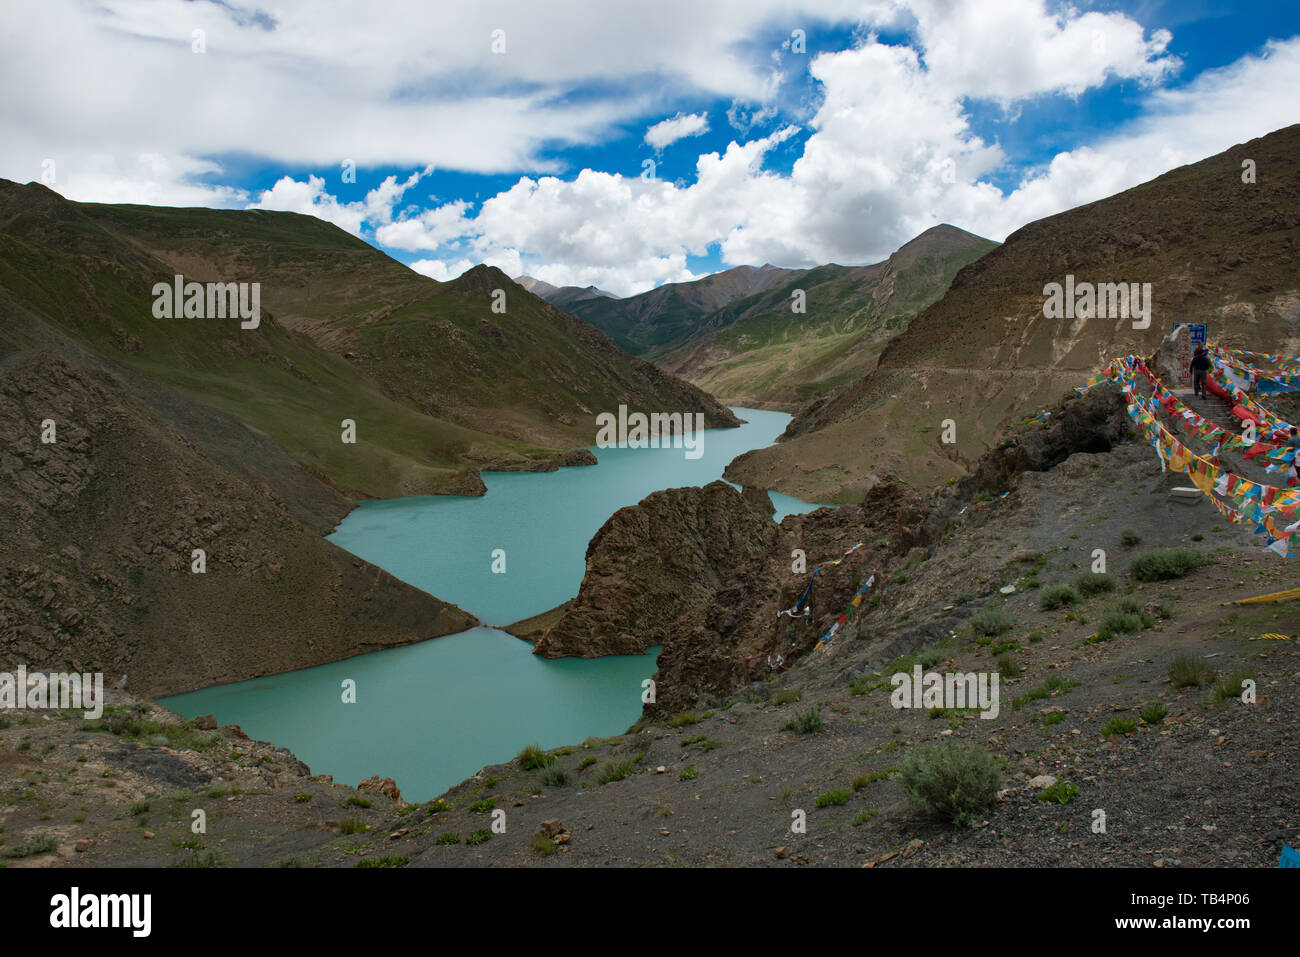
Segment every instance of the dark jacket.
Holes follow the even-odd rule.
[[[1191,371],[1196,372],[1207,372],[1213,367],[1209,357],[1205,352],[1194,356],[1190,365]]]

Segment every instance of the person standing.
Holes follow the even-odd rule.
[[[1196,395],[1203,398],[1208,397],[1207,388],[1208,372],[1213,367],[1208,354],[1204,346],[1198,346],[1190,364],[1190,369],[1193,379],[1193,388]]]

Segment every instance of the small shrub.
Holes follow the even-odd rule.
[[[1127,550],[1135,547],[1141,543],[1141,536],[1131,529],[1124,529],[1121,534],[1121,544],[1123,548]]]
[[[1103,615],[1102,622],[1103,629],[1113,634],[1130,634],[1140,631],[1142,627],[1142,620],[1138,615],[1127,612],[1117,608],[1109,611]]]
[[[361,868],[398,868],[406,866],[409,862],[410,858],[404,855],[395,855],[370,858],[369,857],[359,860],[354,867]]]
[[[1174,688],[1189,687],[1194,687],[1210,683],[1213,679],[1215,673],[1213,667],[1207,662],[1200,658],[1193,655],[1180,655],[1171,662],[1169,669],[1169,678]]]
[[[680,781],[687,781],[692,780],[698,777],[698,770],[692,765],[686,765],[680,773],[679,778]]]
[[[10,859],[21,859],[51,852],[57,850],[58,844],[56,839],[48,835],[42,835],[31,842],[18,844],[5,848],[3,852],[4,857]]]
[[[801,700],[802,692],[800,689],[784,689],[774,694],[769,700],[769,705],[782,705],[797,702]]]
[[[309,803],[313,796],[309,793],[300,793],[295,795],[294,799],[296,803]]]
[[[946,657],[944,651],[935,647],[924,649],[915,656],[915,662],[927,670],[933,667],[940,662]]]
[[[1023,674],[1023,668],[1015,658],[1009,654],[1002,654],[997,659],[997,669],[1000,674],[1008,678],[1015,678]]]
[[[1176,548],[1159,548],[1146,552],[1134,559],[1130,569],[1135,578],[1144,582],[1154,582],[1180,578],[1208,562],[1197,550],[1187,547]]]
[[[924,747],[908,754],[899,767],[901,788],[909,801],[927,815],[961,826],[971,826],[980,820],[979,812],[993,804],[1003,779],[1001,762],[980,745],[949,741]]]
[[[975,634],[987,637],[995,637],[1009,631],[1014,625],[1008,615],[1000,608],[995,607],[982,610],[970,619],[970,624]]]
[[[1038,801],[1046,803],[1057,803],[1063,805],[1068,804],[1080,793],[1075,785],[1062,781],[1042,790],[1037,796]]]
[[[532,835],[530,842],[530,849],[540,856],[550,856],[556,853],[556,846],[553,840],[548,835],[540,831]]]
[[[1082,596],[1087,597],[1114,591],[1117,583],[1115,577],[1109,573],[1096,573],[1086,572],[1079,575],[1074,579],[1073,586]]]
[[[534,770],[546,767],[554,761],[554,757],[546,753],[537,745],[530,745],[521,750],[516,759],[523,770]]]
[[[1077,603],[1080,599],[1079,593],[1072,585],[1064,584],[1057,584],[1043,589],[1040,594],[1040,609],[1049,611],[1054,610]]]
[[[359,816],[348,816],[343,819],[340,824],[340,833],[347,835],[362,833],[368,828]]]
[[[622,780],[632,775],[635,769],[635,761],[632,759],[610,760],[597,771],[597,782],[602,785]]]
[[[1103,737],[1108,737],[1114,735],[1120,735],[1132,733],[1137,727],[1137,723],[1134,719],[1118,716],[1114,716],[1101,728],[1101,733]]]
[[[454,832],[444,832],[435,839],[435,843],[439,845],[455,845],[460,843],[461,839],[459,834]]]
[[[539,778],[540,783],[545,787],[557,788],[567,786],[570,782],[570,776],[568,770],[560,766],[556,765],[547,768],[543,771]]]
[[[690,725],[694,725],[700,721],[700,717],[694,710],[686,710],[676,713],[671,717],[669,722],[671,727],[675,728],[679,728]]]
[[[1152,725],[1160,723],[1168,714],[1166,707],[1161,703],[1157,702],[1150,705],[1139,712],[1139,716],[1144,723]]]
[[[495,808],[496,797],[488,797],[469,805],[468,810],[472,813],[487,813]]]
[[[372,803],[369,799],[356,795],[351,795],[345,800],[345,804],[365,809],[371,808]]]
[[[596,764],[598,760],[593,756],[586,756],[578,763],[578,770],[581,771]]]
[[[1253,680],[1253,675],[1244,671],[1240,671],[1222,678],[1215,686],[1213,690],[1213,696],[1216,701],[1222,701],[1233,698],[1240,698],[1243,691],[1243,685],[1246,680]]]
[[[151,806],[150,802],[145,801],[143,802],[138,802],[130,806],[129,812],[131,816],[137,816],[147,814],[150,810]]]
[[[839,788],[841,789],[834,789],[824,793],[816,798],[815,805],[818,808],[825,808],[831,806],[837,806],[845,804],[852,796],[853,792],[847,789]]]
[[[805,734],[818,732],[824,729],[824,722],[821,716],[821,708],[813,706],[800,712],[782,727],[786,730],[792,730]]]
[[[484,843],[493,837],[492,831],[488,828],[484,828],[473,831],[466,837],[466,843],[472,846]]]
[[[852,826],[860,826],[878,815],[879,811],[875,808],[870,808],[857,813],[851,821]]]
[[[1041,724],[1045,727],[1049,727],[1064,720],[1067,713],[1063,711],[1047,712],[1041,716]]]

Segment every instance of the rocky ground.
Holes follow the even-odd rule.
[[[875,545],[886,561],[886,585],[827,647],[793,656],[793,666],[733,687],[692,697],[672,693],[624,736],[576,743],[534,760],[489,767],[433,802],[409,806],[380,781],[362,792],[314,777],[287,752],[246,739],[235,729],[206,729],[123,697],[102,726],[59,715],[12,715],[0,733],[0,854],[9,866],[84,864],[308,866],[697,865],[981,866],[986,865],[1275,866],[1282,842],[1300,839],[1294,802],[1300,767],[1293,759],[1300,671],[1300,603],[1234,606],[1227,602],[1295,586],[1293,563],[1260,552],[1258,538],[1224,521],[1207,502],[1179,505],[1168,493],[1181,477],[1162,473],[1147,446],[1131,441],[1071,455],[1061,426],[1030,431],[991,454],[1055,467],[1017,472],[988,461],[966,486],[936,493],[928,506],[909,499],[886,517],[909,541]],[[956,829],[924,819],[905,799],[896,768],[909,752],[945,738],[981,743],[1006,762],[1001,797],[975,827]],[[1000,714],[995,718],[892,707],[887,677],[918,662],[935,671],[1001,672]],[[1195,548],[1209,563],[1174,581],[1141,583],[1129,571],[1134,559],[1155,546]],[[1090,572],[1099,548],[1116,587],[1052,611],[1041,607],[1043,590]],[[839,582],[819,576],[812,617],[789,625],[808,632],[796,645],[809,649],[863,568],[853,568]],[[1140,630],[1097,641],[1103,619],[1122,601],[1135,602],[1145,620]],[[1169,663],[1179,655],[1194,655],[1215,673],[1196,686],[1173,687]],[[1222,677],[1245,673],[1257,682],[1257,699],[1248,704],[1215,688]],[[998,608],[1011,626],[995,637],[978,634],[971,619]],[[850,536],[881,516],[843,509],[840,536]],[[804,733],[785,726],[813,708],[823,727]],[[1078,789],[1066,804],[1040,798],[1051,783]],[[1115,717],[1132,719],[1132,730],[1103,736],[1102,728]],[[1010,480],[1006,496],[984,492],[981,483]],[[207,813],[207,834],[190,830],[196,808]],[[918,539],[927,514],[947,516]],[[790,828],[798,811],[806,812],[806,834]],[[802,590],[788,571],[780,593]],[[1097,811],[1105,812],[1105,833],[1093,831]],[[827,510],[802,522],[829,522]]]

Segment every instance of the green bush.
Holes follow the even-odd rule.
[[[677,713],[672,716],[669,721],[670,726],[674,728],[678,728],[699,723],[700,717],[694,710],[686,710]]]
[[[949,741],[920,748],[905,757],[899,768],[899,782],[904,794],[911,803],[927,815],[961,826],[971,826],[980,820],[980,812],[994,803],[1003,780],[1001,761],[978,744]]]
[[[1213,696],[1217,702],[1233,698],[1240,698],[1243,691],[1243,683],[1247,680],[1253,680],[1254,675],[1244,671],[1240,671],[1224,677],[1213,688]]]
[[[1086,572],[1079,575],[1074,579],[1073,586],[1082,596],[1087,597],[1114,591],[1117,583],[1113,575],[1109,573],[1098,573]]]
[[[683,768],[679,775],[679,781],[687,781],[695,779],[698,775],[698,770],[692,765],[688,765]]]
[[[1119,716],[1114,716],[1101,728],[1101,733],[1103,737],[1108,737],[1114,735],[1130,734],[1137,729],[1137,722],[1133,719]]]
[[[1161,722],[1168,714],[1166,707],[1162,703],[1156,702],[1143,709],[1139,712],[1139,716],[1144,723],[1153,725]]]
[[[1137,615],[1118,609],[1112,609],[1104,614],[1102,620],[1102,626],[1104,630],[1108,631],[1112,634],[1130,634],[1140,631],[1142,627],[1142,619]]]
[[[1176,548],[1159,548],[1146,552],[1134,559],[1130,569],[1135,578],[1144,582],[1154,582],[1180,578],[1208,562],[1197,550],[1187,547]]]
[[[570,782],[570,776],[568,770],[559,765],[555,765],[544,769],[539,778],[540,783],[545,787],[556,788],[567,786]]]
[[[769,705],[782,705],[801,701],[802,691],[798,689],[784,689],[773,695],[769,700]]]
[[[21,859],[51,852],[57,850],[58,844],[56,839],[48,835],[41,835],[29,843],[16,844],[3,850],[3,857],[10,859]]]
[[[853,792],[848,789],[839,788],[826,792],[816,798],[815,805],[818,808],[825,808],[831,806],[838,806],[847,803],[851,797]]]
[[[1195,655],[1181,655],[1173,659],[1169,667],[1169,676],[1172,686],[1176,688],[1187,687],[1194,687],[1210,683],[1215,675],[1215,671],[1209,663]]]
[[[345,804],[362,808],[369,808],[373,805],[369,799],[356,795],[351,795],[345,800]]]
[[[602,785],[622,780],[632,775],[635,770],[635,759],[612,760],[603,765],[596,773],[598,783]]]
[[[987,637],[995,637],[1009,631],[1015,624],[1001,608],[993,607],[983,610],[972,617],[969,622],[975,634]]]
[[[518,755],[516,760],[524,770],[534,770],[548,766],[556,759],[552,756],[547,754],[537,745],[528,745]]]
[[[1140,535],[1131,529],[1124,529],[1121,534],[1121,544],[1124,549],[1131,549],[1140,544],[1142,540]]]
[[[800,712],[782,727],[786,730],[792,730],[805,734],[823,731],[824,725],[820,707],[813,706]]]
[[[470,845],[478,845],[484,843],[494,837],[492,832],[488,827],[471,832],[466,839],[466,843]]]
[[[1077,787],[1063,781],[1058,782],[1042,791],[1036,796],[1038,801],[1048,803],[1069,804],[1079,793]]]
[[[873,818],[879,814],[878,808],[869,808],[856,814],[851,822],[852,826],[860,826]]]
[[[543,832],[539,831],[532,835],[530,842],[530,847],[532,851],[540,856],[552,856],[556,851],[556,846],[552,838]]]
[[[367,828],[364,822],[360,817],[354,816],[345,817],[341,822],[340,827],[340,832],[346,835],[363,833]]]
[[[1077,603],[1081,596],[1074,586],[1067,584],[1057,584],[1043,589],[1040,594],[1040,608],[1047,611],[1054,610]]]
[[[397,868],[406,866],[410,860],[408,856],[402,855],[400,856],[385,856],[373,858],[364,858],[358,861],[355,867],[360,868]]]
[[[435,839],[435,843],[439,845],[452,845],[459,844],[461,840],[460,835],[454,832],[444,832]]]
[[[1002,654],[997,659],[997,670],[1003,677],[1010,678],[1015,678],[1023,674],[1023,668],[1015,658],[1009,654]]]

